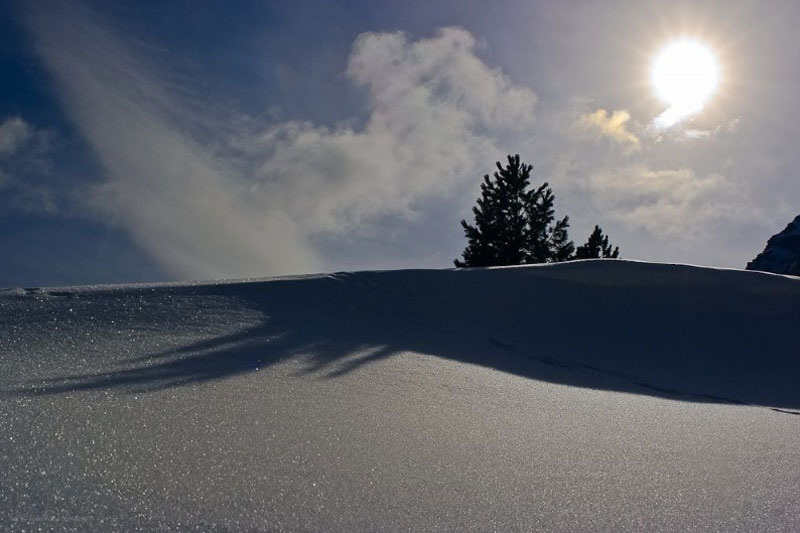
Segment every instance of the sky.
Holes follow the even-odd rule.
[[[570,236],[580,245],[598,223],[627,259],[741,268],[763,249],[767,239],[800,213],[798,70],[800,6],[797,2],[499,1],[291,1],[261,2],[4,2],[0,13],[0,287],[230,278],[351,270],[450,267],[466,246],[459,220],[470,217],[483,175],[494,171],[494,162],[514,153],[534,166],[534,186],[547,180],[556,194],[556,216],[570,215]],[[673,122],[651,81],[652,63],[666,44],[687,37],[705,44],[719,65],[719,84],[701,108]]]

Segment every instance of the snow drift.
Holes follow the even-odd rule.
[[[795,329],[800,322],[800,280],[763,273],[622,261],[584,261],[557,265],[486,269],[361,272],[233,282],[4,290],[0,296],[0,471],[0,523],[23,528],[43,521],[58,529],[232,530],[527,529],[796,529],[800,527],[799,464],[800,357]]]

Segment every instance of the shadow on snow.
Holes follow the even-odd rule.
[[[168,291],[175,299],[205,294],[257,311],[264,319],[240,330],[157,353],[145,354],[120,362],[123,368],[107,372],[68,375],[28,383],[13,394],[46,395],[101,389],[143,392],[208,382],[259,370],[293,357],[303,357],[306,365],[301,374],[317,374],[332,379],[379,360],[410,351],[493,368],[529,378],[577,386],[696,401],[750,404],[789,408],[800,408],[800,356],[794,330],[800,322],[800,282],[751,272],[713,270],[684,266],[601,261],[543,267],[446,271],[407,271],[340,273],[323,277],[191,287],[163,287],[150,292]]]

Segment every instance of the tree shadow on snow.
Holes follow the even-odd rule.
[[[792,409],[800,408],[800,350],[792,332],[800,320],[800,283],[785,278],[738,271],[715,271],[683,266],[601,261],[547,267],[482,270],[339,273],[325,277],[193,287],[161,287],[177,299],[200,293],[256,311],[263,319],[238,330],[155,353],[144,353],[118,363],[119,370],[68,375],[32,382],[13,392],[23,395],[46,395],[103,389],[144,392],[209,382],[257,371],[291,358],[303,358],[302,374],[319,374],[331,380],[375,362],[410,351],[493,368],[529,378],[570,385],[702,402],[751,404]],[[139,325],[157,330],[158,323]]]

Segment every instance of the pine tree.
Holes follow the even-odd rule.
[[[555,216],[554,206],[554,194],[546,181],[533,194],[526,207],[526,213],[528,222],[526,263],[544,263],[549,261],[551,257],[550,226]]]
[[[600,227],[596,225],[586,244],[577,247],[575,254],[575,259],[611,258],[617,258],[619,255],[619,247],[613,249],[609,243],[609,236],[604,236]]]
[[[486,175],[481,186],[481,196],[473,210],[475,221],[474,227],[462,219],[461,223],[469,243],[462,255],[463,261],[455,259],[456,267],[495,266],[562,261],[570,259],[575,247],[568,237],[569,219],[565,217],[554,224],[554,195],[547,182],[535,189],[529,189],[532,166],[520,162],[519,155],[509,156],[506,168],[497,162],[498,171],[494,172],[493,179]]]
[[[553,229],[550,241],[550,251],[553,262],[562,262],[572,260],[575,249],[573,242],[569,239],[567,230],[569,225],[569,217],[565,216],[562,220],[558,221]]]

